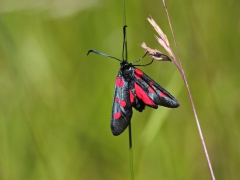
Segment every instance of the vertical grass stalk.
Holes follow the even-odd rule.
[[[171,23],[170,18],[166,4],[165,0],[163,0],[163,4],[166,11],[167,16],[169,24],[174,41],[175,46],[177,51],[180,67],[179,68],[178,63],[175,57],[173,61],[173,62],[175,65],[179,70],[182,76],[187,89],[190,100],[192,107],[195,119],[199,133],[202,144],[209,168],[211,174],[212,180],[215,180],[215,176],[214,173],[209,156],[206,145],[202,132],[201,128],[197,114],[195,106],[193,100],[187,80],[185,75],[184,70],[181,59],[180,55],[176,41],[174,37],[174,35]]]
[[[127,61],[128,61],[127,44],[127,39],[126,26],[127,28],[126,21],[126,15],[125,0],[122,0],[123,19],[123,42],[122,59],[123,59]],[[129,132],[129,152],[130,168],[131,180],[134,180],[134,176],[133,159],[132,142],[132,135],[131,126],[131,122],[130,120],[128,128]]]

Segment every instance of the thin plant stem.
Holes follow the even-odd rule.
[[[179,66],[176,59],[174,55],[172,56],[174,57],[172,62],[173,62],[176,67],[177,67],[180,72],[182,76],[187,89],[188,94],[189,96],[193,111],[196,122],[200,137],[204,150],[207,161],[210,171],[212,179],[213,180],[215,180],[215,176],[214,173],[209,156],[205,142],[202,132],[201,128],[197,114],[195,106],[193,100],[190,90],[187,80],[186,76],[185,75],[184,70],[181,59],[179,51],[176,40],[175,41],[173,29],[171,23],[170,17],[168,11],[165,0],[163,0],[163,4],[166,11],[167,16],[170,28],[174,41],[175,46],[177,51],[179,64],[180,64],[180,68]]]
[[[131,120],[128,127],[129,131],[129,149],[130,163],[130,168],[131,176],[131,180],[134,180],[134,174],[133,161],[133,157],[132,144],[132,140],[131,125]]]
[[[126,21],[126,15],[125,0],[122,0],[123,14],[123,48],[122,55],[124,60],[128,61],[127,44],[127,39],[126,26],[127,28]],[[130,164],[130,168],[131,180],[134,180],[134,173],[133,162],[133,158],[132,141],[132,133],[131,126],[131,122],[130,120],[128,128],[129,132],[129,152]]]

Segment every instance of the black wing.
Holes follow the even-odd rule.
[[[127,127],[128,126],[132,116],[132,105],[130,101],[130,97],[129,82],[124,80],[124,79],[119,73],[116,79],[114,96],[112,110],[111,124],[111,128],[113,135],[118,135],[122,133]]]
[[[135,67],[134,74],[134,85],[136,93],[136,96],[140,99],[148,106],[153,108],[157,108],[157,105],[159,105],[171,108],[175,108],[179,106],[180,105],[176,99],[167,91],[158,84],[152,79],[140,70],[136,68]]]

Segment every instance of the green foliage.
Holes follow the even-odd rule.
[[[121,1],[76,1],[72,0],[44,2],[26,0],[22,1],[15,1],[0,0],[0,137],[0,180],[65,180],[69,179],[120,180],[130,178],[128,143],[128,132],[114,138],[110,131],[110,116],[115,78],[119,67],[119,62],[93,54],[86,56],[88,49],[94,49],[121,58],[122,38],[122,12]],[[239,87],[239,58],[240,36],[239,1],[175,1],[167,2],[175,34],[200,121],[215,174],[217,179],[239,179],[240,147],[238,140],[240,136]],[[152,179],[175,180],[210,179],[210,175],[185,87],[180,75],[170,62],[153,62],[155,64],[142,69],[177,98],[181,105],[177,110],[160,107],[156,110],[148,108],[142,113],[135,111],[132,119],[135,180]],[[155,32],[146,19],[150,14],[167,35],[173,49],[173,43],[164,9],[160,1],[126,1],[127,21],[128,54],[130,61],[141,57],[144,53],[140,46],[143,41],[151,47],[164,51],[154,38]],[[149,62],[151,58],[147,57],[142,62]]]

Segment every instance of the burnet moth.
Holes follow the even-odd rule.
[[[111,128],[113,135],[117,136],[121,134],[128,126],[130,122],[133,113],[132,108],[133,106],[137,111],[142,112],[145,108],[146,105],[157,110],[158,106],[164,106],[170,108],[175,108],[180,105],[178,102],[171,94],[158,84],[151,78],[138,68],[135,68],[135,66],[146,66],[152,64],[153,60],[149,63],[144,65],[134,65],[132,64],[139,61],[147,55],[147,53],[142,57],[130,63],[125,60],[121,60],[112,56],[99,52],[95,50],[89,50],[88,53],[92,52],[104,56],[112,58],[116,60],[120,61],[120,69],[117,75],[115,86],[113,103],[112,107],[111,124]],[[169,61],[169,57],[163,54],[162,53],[162,57]],[[124,26],[124,40],[125,42],[125,30],[126,26]],[[123,49],[125,43],[123,42]]]

